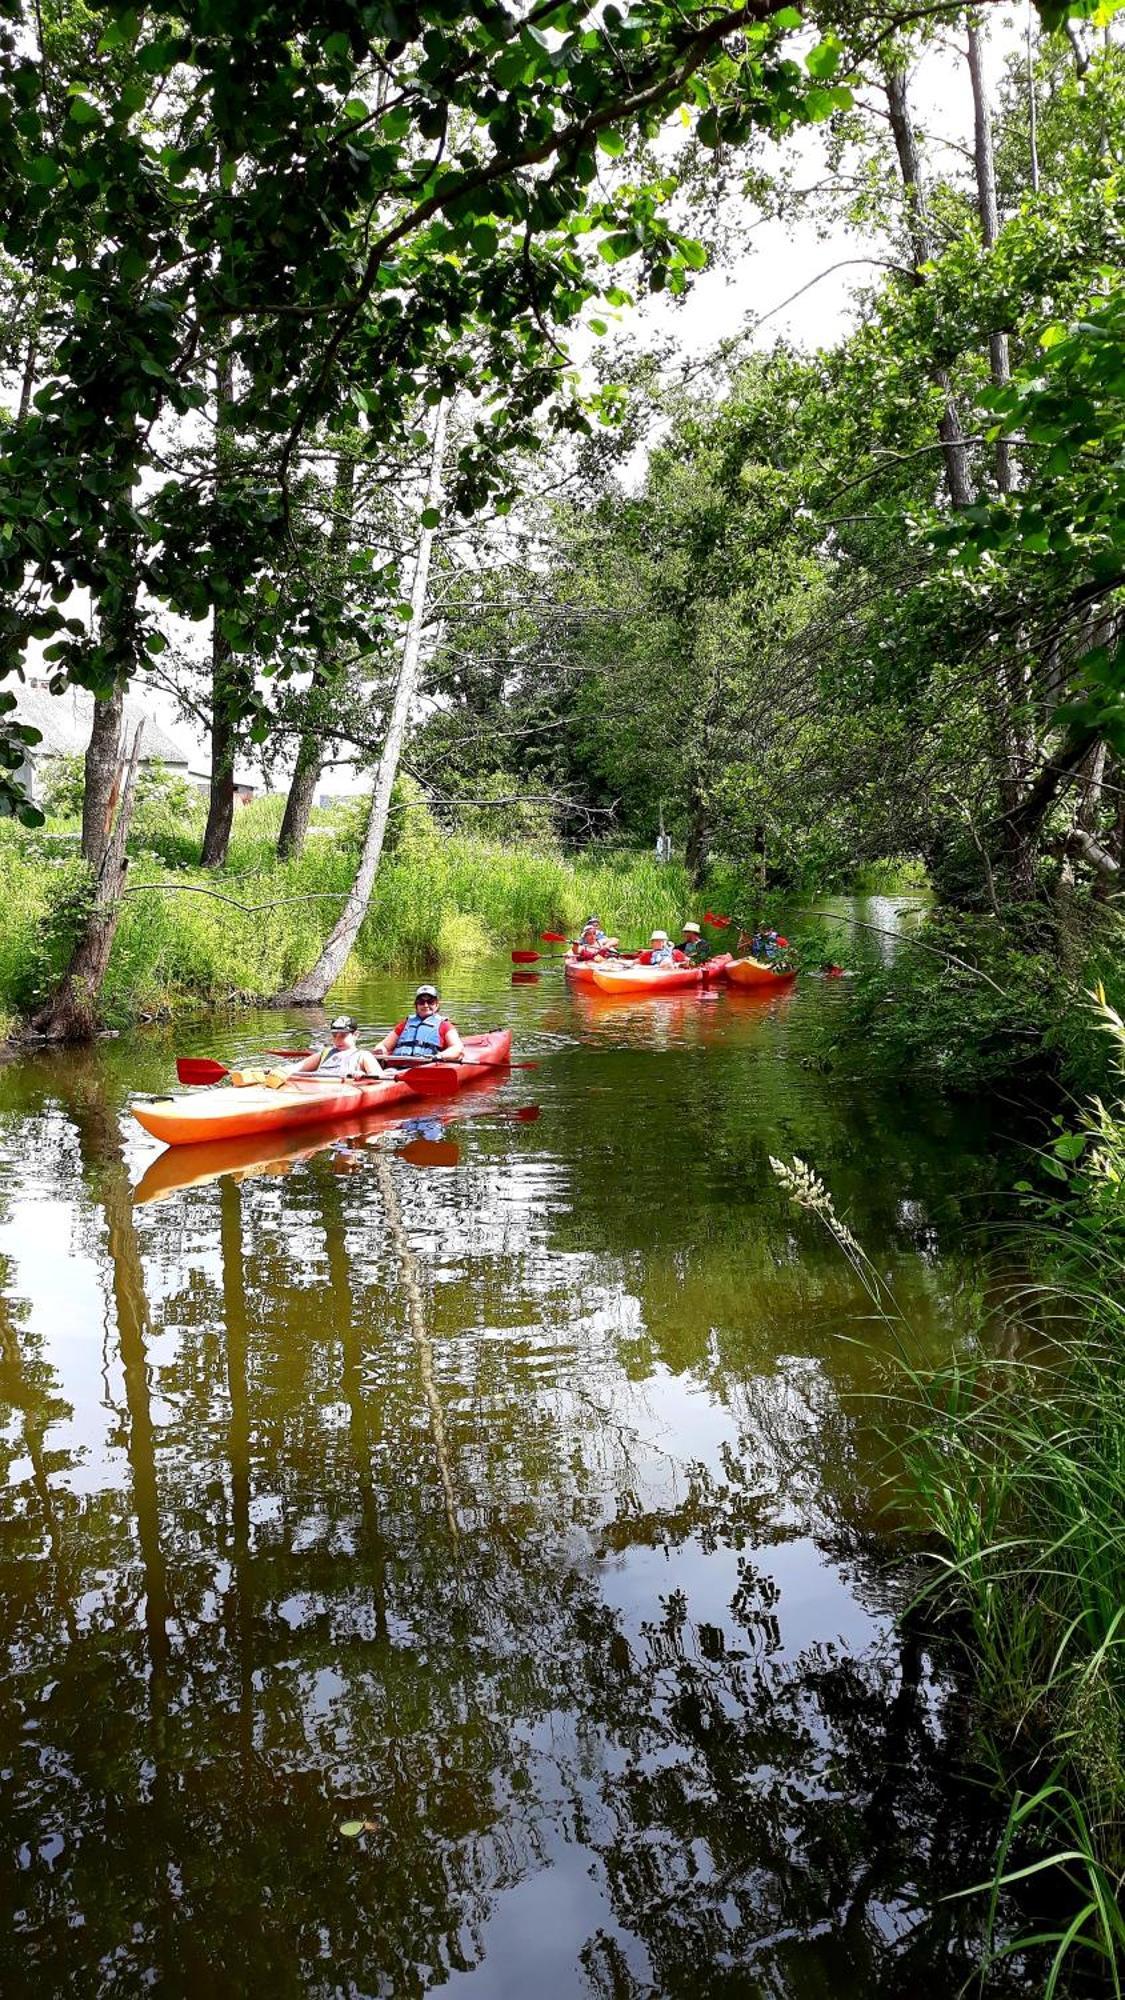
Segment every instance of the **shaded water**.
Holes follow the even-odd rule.
[[[80,1057],[25,1061],[0,1072],[0,1441],[7,1478],[1,1518],[0,1791],[5,1878],[0,1970],[5,1991],[521,1995],[953,1996],[977,1959],[977,1908],[940,1899],[986,1873],[992,1835],[983,1798],[957,1782],[958,1694],[918,1641],[895,1634],[906,1581],[887,1558],[877,1411],[858,1393],[894,1383],[884,1331],[853,1341],[867,1306],[838,1250],[775,1189],[767,1153],[811,1160],[898,1294],[922,1360],[970,1338],[981,1304],[970,1226],[1005,1169],[983,1113],[862,1093],[806,1065],[810,1028],[841,991],[807,981],[788,998],[595,1002],[564,992],[560,971],[511,987],[506,962],[448,981],[447,1005],[466,1031],[512,1020],[517,1048],[541,1067],[459,1100],[446,1115],[302,1136],[262,1154],[163,1156],[126,1115],[129,1091],[167,1087],[174,1051],[232,1057],[310,1033],[307,1015],[139,1033]],[[381,1027],[401,1010],[402,982],[373,980],[346,993],[366,1023]]]

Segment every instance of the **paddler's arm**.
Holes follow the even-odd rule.
[[[376,1059],[385,1059],[393,1053],[398,1040],[398,1032],[397,1027],[393,1026],[379,1043],[375,1045],[372,1053]]]
[[[440,1051],[436,1060],[454,1062],[461,1061],[465,1054],[463,1042],[458,1030],[452,1023],[447,1023],[447,1035],[444,1047]]]

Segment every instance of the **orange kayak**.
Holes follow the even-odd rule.
[[[594,975],[594,985],[603,993],[635,997],[658,993],[679,992],[699,987],[723,977],[730,963],[729,953],[709,960],[703,967],[656,967],[641,965],[629,966],[595,963],[590,968]]]
[[[608,956],[596,961],[576,959],[568,953],[563,962],[565,975],[574,984],[596,991],[595,969],[615,969],[632,964],[632,956],[612,958]]]
[[[130,1107],[136,1119],[149,1134],[169,1145],[189,1145],[240,1138],[318,1124],[418,1101],[406,1082],[395,1077],[363,1087],[353,1083],[325,1080],[308,1075],[275,1090],[264,1086],[207,1089],[193,1094],[136,1100]],[[482,1070],[506,1064],[510,1060],[511,1032],[497,1029],[489,1034],[465,1037],[466,1061],[451,1068],[461,1089],[480,1079]]]
[[[751,958],[728,961],[724,976],[733,984],[744,989],[772,989],[791,985],[797,975],[794,970],[776,970],[770,965]]]

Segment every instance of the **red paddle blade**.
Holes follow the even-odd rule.
[[[180,1082],[187,1085],[203,1085],[217,1082],[228,1076],[229,1072],[227,1068],[215,1061],[203,1058],[177,1058],[176,1063],[177,1076]]]
[[[540,934],[540,941],[553,943],[566,942],[566,935],[562,933],[558,933],[549,931],[545,931]]]
[[[435,1062],[404,1073],[400,1073],[399,1078],[413,1094],[430,1098],[444,1098],[454,1096],[459,1088],[459,1078],[452,1066],[447,1064],[443,1065]]]
[[[398,1150],[397,1157],[416,1167],[423,1168],[441,1167],[446,1168],[457,1166],[460,1160],[460,1147],[452,1141],[416,1139]]]
[[[511,961],[516,964],[533,964],[538,962],[541,955],[533,950],[513,950],[511,954]]]
[[[511,974],[511,983],[540,983],[541,975],[537,972],[533,971],[516,971]]]

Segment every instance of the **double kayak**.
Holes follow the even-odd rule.
[[[749,958],[730,960],[725,969],[725,977],[731,984],[744,989],[773,989],[790,986],[797,977],[796,970],[780,970],[769,964]]]
[[[364,1085],[308,1075],[291,1078],[277,1089],[258,1085],[204,1090],[196,1094],[136,1099],[130,1107],[138,1123],[151,1135],[169,1146],[192,1145],[277,1132],[384,1110],[418,1100],[406,1079],[396,1076]],[[511,1031],[497,1029],[487,1034],[465,1037],[465,1061],[447,1066],[461,1090],[510,1062]]]
[[[684,991],[702,987],[725,977],[730,964],[730,954],[721,954],[700,967],[626,965],[609,961],[590,964],[594,985],[598,991],[615,996],[633,996]]]

